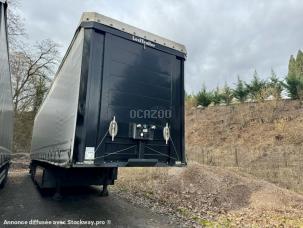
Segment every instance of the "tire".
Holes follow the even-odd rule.
[[[6,168],[5,173],[5,177],[0,185],[0,189],[4,188],[5,185],[7,181],[8,173],[8,168]]]
[[[33,183],[37,185],[36,181],[35,180],[36,166],[32,164],[30,164],[30,168],[29,171],[31,178],[33,182]]]

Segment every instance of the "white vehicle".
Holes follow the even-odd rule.
[[[7,35],[7,17],[6,13],[7,5],[6,0],[0,0],[0,188],[2,188],[6,182],[9,165],[10,157],[12,149],[13,131],[13,106],[12,101],[11,80],[9,64],[8,46]]]

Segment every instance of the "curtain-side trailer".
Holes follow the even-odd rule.
[[[63,186],[86,185],[103,185],[102,194],[107,194],[107,185],[113,184],[117,177],[117,167],[130,167],[181,166],[186,164],[184,148],[184,62],[186,58],[186,50],[183,45],[96,13],[84,13],[66,54],[57,72],[51,88],[35,118],[32,141],[31,154],[31,166],[30,170],[33,180],[42,188],[50,188]]]
[[[2,188],[7,180],[7,176],[9,167],[10,157],[12,149],[13,129],[13,108],[12,99],[11,80],[9,62],[8,46],[7,31],[7,4],[5,0],[0,0],[0,188]]]

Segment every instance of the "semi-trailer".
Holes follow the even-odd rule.
[[[182,166],[186,165],[184,142],[184,64],[186,57],[186,46],[97,13],[86,12],[82,15],[81,20],[70,45],[56,74],[52,85],[35,118],[32,139],[30,172],[33,180],[41,188],[57,188],[58,192],[61,187],[68,186],[103,185],[102,195],[108,195],[107,186],[113,184],[117,177],[118,167],[141,167]]]
[[[12,99],[11,80],[9,62],[7,28],[7,2],[4,0],[0,0],[0,188],[4,187],[4,185],[7,179],[8,171],[10,162],[10,158],[12,150],[13,130],[13,106]]]

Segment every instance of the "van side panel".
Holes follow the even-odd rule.
[[[13,105],[12,101],[11,78],[9,64],[8,46],[7,33],[6,10],[7,5],[1,2],[0,3],[0,184],[5,176],[5,174],[2,170],[8,168],[8,164],[10,159],[10,155],[12,150],[13,130]]]

